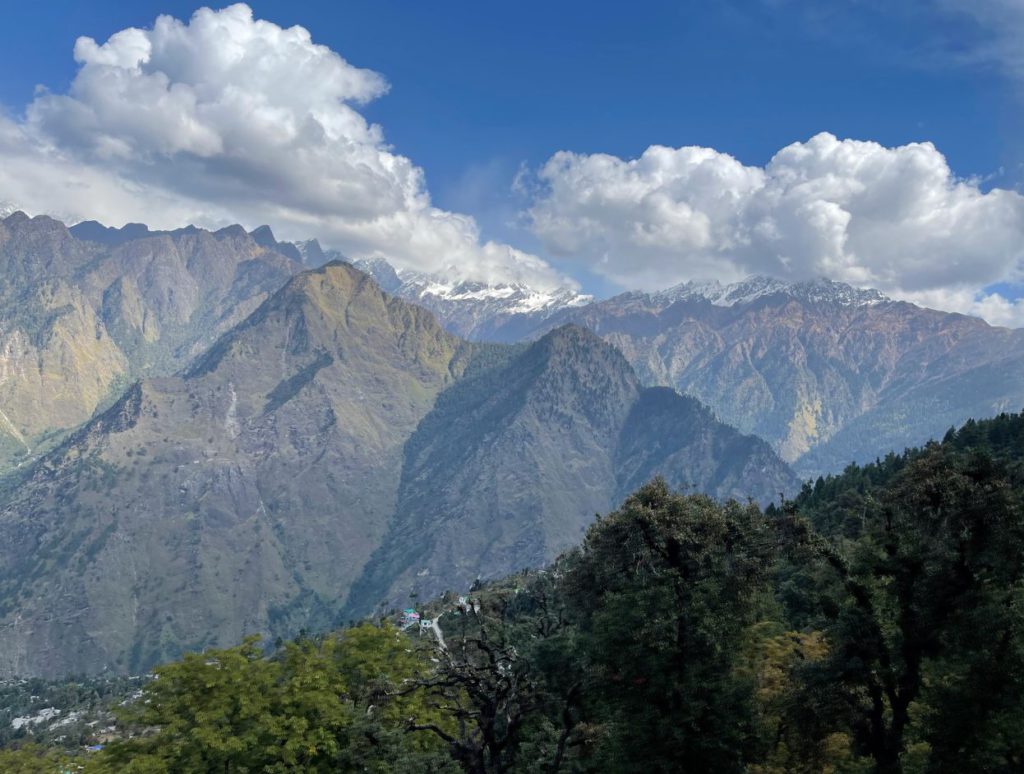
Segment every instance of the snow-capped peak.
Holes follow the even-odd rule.
[[[751,276],[739,282],[724,285],[717,281],[687,282],[653,294],[652,298],[669,303],[685,300],[704,299],[717,306],[734,306],[748,304],[761,297],[779,294],[813,303],[833,303],[844,306],[867,306],[891,300],[877,290],[856,288],[844,283],[823,279],[801,282],[790,282],[763,276]]]
[[[21,209],[16,205],[8,201],[0,201],[0,220],[3,220]]]
[[[568,288],[560,288],[549,291],[538,290],[521,283],[507,283],[489,284],[471,280],[453,281],[437,276],[402,270],[397,273],[402,282],[401,295],[425,299],[430,298],[446,303],[464,303],[469,302],[501,307],[501,311],[508,314],[533,313],[552,307],[578,306],[589,302],[592,297],[580,294]]]
[[[372,258],[370,259],[362,259],[352,262],[355,267],[370,275],[383,290],[394,295],[402,295],[400,291],[403,283],[395,269],[385,260],[381,258]]]
[[[396,270],[385,260],[377,258],[353,262],[355,266],[371,275],[384,290],[404,299],[428,308],[435,313],[446,327],[461,335],[473,338],[493,331],[493,327],[518,316],[528,316],[539,321],[562,309],[584,305],[593,300],[591,296],[581,294],[570,288],[558,288],[551,290],[539,290],[522,283],[508,282],[490,284],[481,281],[456,279],[437,274],[430,274],[406,270]]]

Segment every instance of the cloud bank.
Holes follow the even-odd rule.
[[[502,244],[482,241],[474,218],[432,207],[422,169],[387,145],[381,127],[368,123],[358,108],[385,93],[389,86],[381,74],[354,66],[297,26],[288,29],[254,18],[250,7],[239,3],[219,11],[202,8],[186,23],[164,15],[149,29],[125,28],[101,44],[88,37],[78,39],[73,53],[79,68],[67,94],[39,93],[20,119],[0,118],[0,198],[15,201],[30,211],[54,213],[70,220],[93,218],[115,225],[138,220],[160,228],[190,223],[215,226],[238,221],[250,227],[266,222],[288,239],[314,236],[354,257],[385,256],[395,264],[429,271],[444,270],[483,280],[522,280],[544,289],[567,282],[543,260]]]
[[[286,28],[255,18],[249,7],[240,3],[221,10],[200,9],[186,22],[161,15],[150,29],[124,29],[103,42],[80,37],[73,52],[79,68],[66,94],[41,90],[19,117],[0,117],[0,201],[16,202],[31,213],[48,212],[69,221],[93,218],[115,226],[137,220],[158,228],[270,223],[283,239],[317,238],[355,258],[382,256],[399,266],[488,281],[523,281],[541,290],[574,283],[541,258],[482,237],[474,218],[433,206],[421,168],[387,144],[382,128],[367,121],[360,109],[389,89],[382,74],[354,66],[299,27]],[[638,159],[556,152],[526,186],[528,226],[562,266],[580,265],[626,288],[659,288],[688,279],[713,277],[730,281],[754,273],[794,279],[827,276],[935,307],[976,314],[998,324],[1024,325],[1024,304],[984,288],[1024,280],[1024,196],[955,177],[941,153],[928,142],[892,148],[822,134],[782,149],[764,167],[750,166],[712,148],[651,146]],[[972,13],[981,25],[1006,16],[1024,22],[1010,0],[981,0]],[[1009,72],[1019,70],[1014,50],[992,49]],[[938,0],[953,8],[968,7],[959,0]]]
[[[536,197],[528,212],[529,224],[552,254],[581,262],[619,284],[653,289],[688,279],[715,277],[735,280],[752,273],[799,280],[823,276],[945,309],[982,315],[994,323],[1024,325],[1024,306],[982,289],[993,284],[1019,282],[1024,274],[1024,197],[1011,190],[982,191],[976,181],[955,178],[942,154],[928,142],[892,148],[823,134],[781,149],[764,167],[748,166],[712,148],[651,146],[639,158],[628,160],[602,154],[557,153],[538,171]]]

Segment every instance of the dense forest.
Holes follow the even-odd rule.
[[[269,646],[252,639],[230,649],[195,654],[158,668],[137,697],[117,707],[117,732],[101,751],[88,753],[62,740],[21,733],[0,754],[2,771],[177,772],[678,772],[1019,772],[1024,765],[1024,415],[1004,415],[951,430],[943,440],[808,484],[796,498],[767,508],[674,491],[657,479],[630,496],[619,510],[596,519],[581,545],[548,567],[475,587],[464,597],[449,595],[328,634]]]

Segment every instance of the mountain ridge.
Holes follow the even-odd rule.
[[[98,224],[80,224],[71,229],[46,215],[30,218],[19,210],[0,221],[0,412],[0,469],[26,462],[113,400],[125,384],[140,376],[171,374],[245,316],[299,268],[288,256],[258,244],[240,228],[215,232],[189,227],[171,232],[153,232],[138,224],[102,231],[103,241],[90,241],[74,234],[106,229]]]
[[[500,346],[469,343],[445,331],[428,311],[383,292],[369,276],[342,261],[297,274],[178,375],[139,379],[114,405],[11,479],[0,497],[0,675],[137,670],[185,650],[232,642],[254,630],[277,636],[334,625],[347,607],[364,608],[377,601],[356,596],[366,564],[395,535],[394,522],[411,502],[439,536],[460,519],[467,532],[492,530],[489,509],[471,513],[460,507],[468,498],[502,508],[514,536],[503,550],[484,556],[457,544],[459,572],[436,574],[430,582],[458,584],[465,578],[547,560],[577,537],[595,511],[612,507],[614,491],[588,471],[606,472],[611,463],[600,447],[612,444],[641,389],[631,368],[617,351],[581,328],[565,328],[532,345]],[[763,499],[796,483],[786,465],[776,458],[748,486]],[[499,408],[496,420],[464,434],[454,420],[466,414],[472,396]],[[450,546],[439,540],[429,553],[434,567],[445,568]],[[529,499],[536,490],[554,498],[541,519]],[[673,472],[702,484],[705,474],[677,460]],[[396,553],[421,550],[415,538],[410,544],[394,538]],[[709,419],[702,432],[716,435],[734,433]],[[506,481],[497,499],[485,495],[496,476]],[[411,442],[421,432],[428,443]]]
[[[752,497],[764,503],[795,487],[797,482],[765,443],[720,424],[705,407],[666,388],[644,388],[622,354],[585,328],[567,324],[506,357],[500,364],[447,390],[407,444],[398,507],[387,538],[369,562],[345,610],[348,617],[366,614],[372,601],[382,608],[399,606],[411,595],[426,597],[453,587],[467,588],[477,578],[497,578],[526,566],[538,566],[577,543],[595,514],[608,511],[628,495],[635,480],[662,476],[674,486],[693,488],[721,498]],[[652,416],[652,406],[661,400],[661,413]],[[660,425],[659,443],[649,443]]]
[[[416,303],[427,303],[450,330],[461,331],[474,340],[530,341],[565,323],[587,326],[623,352],[646,386],[669,386],[708,405],[726,423],[766,439],[806,477],[840,470],[851,462],[864,462],[927,440],[974,416],[987,416],[1024,407],[1024,330],[993,327],[981,319],[923,308],[879,293],[823,278],[799,283],[755,275],[736,283],[688,282],[657,292],[630,291],[608,299],[559,308],[557,303],[533,313],[494,312],[472,292],[451,294],[442,301],[402,284],[401,277],[383,260],[369,267]]]

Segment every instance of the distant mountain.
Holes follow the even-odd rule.
[[[142,375],[174,373],[247,315],[301,267],[271,238],[260,243],[238,226],[213,233],[192,227],[169,232],[153,232],[140,223],[113,230],[91,221],[68,228],[56,220],[15,212],[0,222],[0,470],[40,453],[116,397],[128,382]]]
[[[752,278],[738,284],[689,283],[658,293],[631,293],[550,316],[531,336],[537,336],[549,327],[570,322],[586,326],[620,349],[646,384],[671,386],[708,404],[723,421],[767,440],[804,475],[839,470],[852,461],[861,462],[935,438],[971,417],[983,417],[1024,407],[1024,331],[995,328],[976,318],[930,310],[836,282],[787,283],[767,278]]]
[[[68,228],[71,235],[81,240],[111,246],[118,246],[133,240],[171,234],[176,232],[164,231],[151,231],[147,225],[139,223],[129,223],[119,228],[106,226],[96,221],[82,221]],[[186,228],[189,233],[196,233],[200,230],[194,226]],[[186,232],[185,228],[176,233]]]
[[[805,476],[831,471],[927,440],[968,419],[1024,407],[1024,332],[995,328],[975,319],[896,302],[879,293],[825,280],[797,284],[757,276],[735,284],[687,283],[656,293],[632,292],[598,302],[567,288],[546,292],[511,283],[490,285],[395,269],[382,259],[355,262],[387,292],[432,311],[447,330],[471,341],[528,342],[567,322],[590,328],[623,352],[645,386],[670,386],[705,403],[726,423],[764,438]],[[294,244],[278,241],[267,225],[247,233],[237,225],[213,233],[193,227],[159,232],[137,223],[114,229],[89,221],[68,229],[53,219],[14,213],[0,221],[0,435],[0,472],[40,455],[117,396],[126,383],[143,375],[170,375],[187,364],[302,268],[344,259],[313,240]]]
[[[395,269],[383,259],[355,261],[355,265],[375,278],[386,291],[431,310],[447,329],[462,337],[475,341],[514,342],[527,337],[560,311],[580,307],[592,301],[591,296],[581,294],[569,288],[541,291],[521,283],[507,283],[489,284],[481,282],[452,280],[441,275]]]
[[[316,268],[328,262],[332,259],[332,255],[323,249],[317,239],[311,239],[295,243],[295,247],[299,253],[303,265],[310,268]],[[341,258],[340,253],[336,257]]]
[[[576,323],[592,330],[622,351],[644,384],[670,386],[705,403],[726,423],[764,438],[803,475],[817,475],[920,444],[973,417],[984,417],[1024,407],[1024,331],[995,328],[978,319],[926,309],[890,299],[880,292],[826,280],[793,283],[766,277],[751,277],[738,283],[686,282],[658,293],[630,292],[597,303],[572,292],[535,295],[506,286],[473,285],[396,271],[384,261],[363,264],[390,292],[431,309],[448,329],[474,340],[529,341],[562,324]]]
[[[363,610],[413,589],[430,590],[543,562],[575,542],[595,512],[610,509],[633,482],[661,472],[673,482],[723,495],[742,494],[765,500],[797,484],[787,466],[763,443],[726,428],[695,402],[665,390],[644,390],[621,354],[581,328],[562,327],[529,346],[472,345],[444,331],[429,312],[383,292],[367,275],[340,261],[296,276],[177,376],[145,379],[128,389],[119,401],[39,461],[7,479],[0,505],[0,675],[138,670],[186,649],[231,643],[250,631],[284,635],[336,623],[344,610]]]
[[[892,301],[875,289],[861,289],[825,279],[807,282],[788,282],[774,278],[754,276],[736,283],[724,284],[717,281],[681,283],[666,290],[649,294],[658,302],[669,304],[679,301],[705,300],[716,306],[729,307],[749,304],[761,298],[773,296],[789,297],[803,302],[848,307],[868,306]]]

